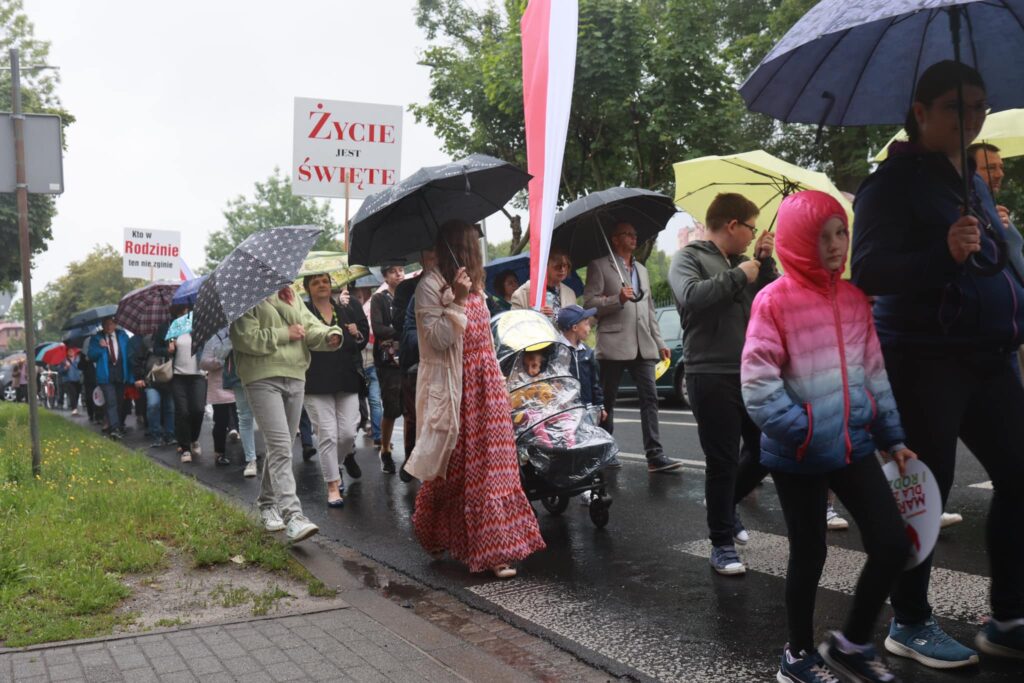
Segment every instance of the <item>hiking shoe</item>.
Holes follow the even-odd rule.
[[[246,463],[245,467],[243,471],[243,476],[249,478],[257,476],[257,464],[255,460]]]
[[[306,539],[318,533],[319,529],[317,526],[301,515],[294,515],[287,525],[285,533],[287,540],[291,543],[296,543]]]
[[[741,575],[745,573],[746,569],[741,561],[734,545],[724,545],[722,546],[713,546],[709,560],[713,569],[720,574],[725,575]]]
[[[666,472],[679,469],[683,466],[681,462],[670,458],[663,454],[659,454],[647,459],[647,467],[649,473]]]
[[[381,468],[383,473],[390,474],[395,474],[396,470],[392,455],[390,452],[382,451],[380,454]]]
[[[961,644],[946,633],[932,617],[921,623],[901,625],[893,619],[890,626],[890,631],[885,641],[885,649],[896,655],[909,658],[932,668],[945,669],[962,667],[978,663],[979,659],[977,652]]]
[[[961,514],[957,513],[950,513],[942,512],[941,517],[940,528],[945,528],[962,522],[963,518]]]
[[[818,651],[831,670],[845,679],[859,683],[899,683],[899,679],[889,670],[873,645],[868,644],[861,651],[850,653],[844,652],[839,645],[835,632],[832,632],[827,640],[821,644]]]
[[[230,459],[223,453],[217,453],[215,459],[215,465],[220,466],[226,466],[231,464]]]
[[[190,450],[195,457],[201,457],[202,453],[200,445],[198,441],[192,441]]]
[[[787,645],[783,653],[779,670],[776,676],[777,683],[840,683],[840,679],[835,675],[824,661],[818,652],[809,653],[804,650],[795,655]]]
[[[307,462],[313,458],[317,453],[316,447],[312,446],[306,446],[304,445],[302,449],[302,456],[303,460]]]
[[[975,642],[979,650],[985,654],[1002,657],[1024,659],[1024,625],[1018,624],[1007,631],[1002,630],[991,619],[976,636]]]
[[[180,459],[181,463],[192,463],[192,454],[188,451],[182,451],[180,454]]]
[[[834,508],[833,505],[829,504],[826,513],[826,517],[827,529],[832,530],[844,530],[848,529],[849,525],[848,521],[837,513]]]
[[[734,525],[733,534],[735,542],[740,545],[746,545],[749,541],[750,537],[742,522],[738,512],[734,512]]]
[[[408,460],[408,457],[406,457],[401,468],[400,468],[398,472],[400,480],[405,483],[409,483],[413,481],[414,477],[405,470],[405,464]]]
[[[355,479],[359,479],[361,476],[361,469],[356,460],[354,451],[346,456],[343,462],[344,469],[350,478]]]
[[[285,524],[282,518],[276,508],[262,508],[260,511],[261,518],[265,529],[270,532],[275,532],[285,529]]]
[[[237,429],[231,429],[228,433],[228,438],[231,443],[238,443],[240,440],[240,435]]]

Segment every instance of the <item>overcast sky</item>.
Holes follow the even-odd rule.
[[[79,259],[96,244],[109,243],[120,250],[124,227],[181,230],[183,256],[193,268],[204,263],[207,233],[224,226],[222,212],[229,198],[251,194],[254,182],[268,177],[276,166],[287,172],[291,166],[294,96],[407,105],[428,100],[429,70],[416,62],[427,41],[413,21],[414,0],[304,0],[300,2],[215,0],[162,3],[116,0],[24,0],[25,11],[35,25],[35,36],[51,42],[51,63],[60,67],[59,97],[77,121],[67,129],[64,165],[65,191],[58,199],[50,248],[35,259],[34,278],[36,290],[62,274],[69,262]],[[403,124],[402,177],[420,167],[449,161],[433,133],[406,112]],[[506,220],[488,220],[488,231],[494,242],[510,238]],[[672,253],[675,237],[664,231],[658,245]],[[343,222],[343,200],[331,200],[336,221]]]

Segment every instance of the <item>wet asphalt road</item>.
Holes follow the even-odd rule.
[[[708,568],[703,506],[703,462],[692,415],[676,405],[662,403],[661,433],[668,455],[685,459],[688,466],[678,474],[649,475],[643,462],[637,401],[622,399],[616,416],[616,436],[624,453],[624,467],[610,476],[611,522],[601,531],[590,522],[587,509],[574,498],[563,516],[553,517],[536,504],[547,549],[521,563],[519,579],[498,582],[488,575],[470,575],[453,560],[434,561],[414,542],[410,522],[416,486],[380,472],[371,442],[356,438],[363,477],[347,484],[345,509],[327,509],[318,460],[303,462],[296,447],[295,473],[306,514],[321,527],[321,532],[434,588],[446,589],[464,601],[555,642],[580,657],[614,673],[643,680],[728,682],[773,680],[785,634],[783,592],[786,551],[784,523],[770,479],[739,507],[752,541],[741,553],[751,570],[743,577],[720,577]],[[940,538],[932,593],[946,630],[964,642],[972,644],[978,621],[987,613],[987,563],[984,550],[984,519],[991,491],[974,486],[988,479],[971,454],[964,450],[949,508],[964,514],[964,523],[944,530]],[[863,557],[856,531],[829,532],[830,556],[819,592],[816,622],[821,636],[842,623]],[[208,420],[203,433],[204,456],[192,465],[180,466],[172,449],[147,449],[148,454],[244,501],[255,501],[258,481],[242,479],[240,466],[214,468]],[[1024,664],[984,659],[981,666],[953,673],[933,671],[889,655],[890,665],[906,681],[1024,681]],[[390,586],[390,592],[415,594],[415,587]],[[400,460],[401,433],[395,433],[396,460]],[[241,461],[240,447],[231,445],[228,452]],[[885,634],[880,624],[876,643],[880,646]]]

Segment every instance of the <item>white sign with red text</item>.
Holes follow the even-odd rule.
[[[354,198],[362,198],[393,186],[400,179],[402,106],[301,98],[295,98],[292,190],[295,195],[326,197],[346,197]]]
[[[123,246],[123,276],[127,278],[141,278],[151,280],[178,280],[180,271],[180,249],[181,231],[157,230],[125,228]]]
[[[941,523],[942,503],[939,489],[933,474],[927,466],[918,460],[906,460],[905,475],[900,475],[896,462],[889,462],[883,468],[883,472],[889,482],[896,505],[904,521],[905,529],[911,548],[906,570],[916,567],[930,555],[938,538]]]

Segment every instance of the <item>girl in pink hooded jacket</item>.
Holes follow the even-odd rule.
[[[905,459],[917,457],[903,445],[903,433],[873,324],[870,305],[864,293],[841,279],[850,238],[846,213],[836,199],[822,192],[808,191],[786,197],[777,216],[776,251],[786,274],[760,292],[754,301],[741,363],[742,392],[749,415],[762,431],[761,463],[771,470],[787,526],[790,552],[786,582],[786,603],[789,638],[777,678],[778,682],[828,681],[832,672],[856,681],[895,681],[871,643],[877,617],[891,588],[907,561],[908,545],[903,524],[875,451],[890,452],[902,469]],[[826,556],[826,507],[829,488],[836,493],[858,524],[868,558],[857,585],[853,607],[841,632],[835,630],[816,653],[813,641],[814,599]]]

